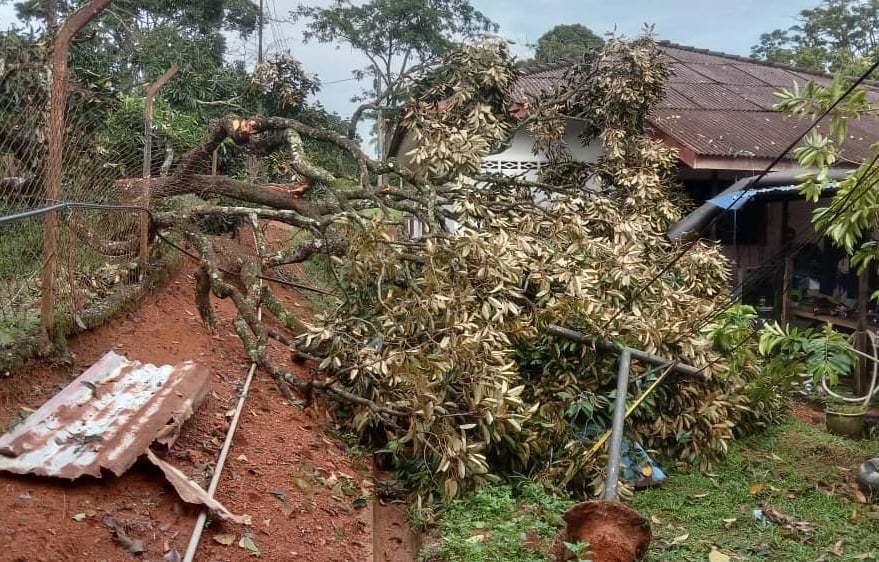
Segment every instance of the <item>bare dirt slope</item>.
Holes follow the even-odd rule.
[[[315,562],[373,560],[371,492],[371,466],[346,454],[342,441],[333,435],[318,412],[285,403],[266,374],[257,372],[216,497],[235,513],[251,514],[254,525],[248,528],[211,520],[202,538],[196,561],[252,560],[254,553],[247,549],[252,543],[266,560],[306,560]],[[34,364],[0,382],[0,424],[5,428],[26,408],[35,409],[111,348],[133,359],[162,365],[192,359],[205,363],[212,371],[212,392],[186,425],[180,439],[165,457],[206,488],[228,427],[228,412],[234,409],[249,365],[240,342],[230,329],[234,310],[230,302],[215,302],[220,328],[213,334],[200,323],[194,303],[194,266],[188,261],[167,288],[148,298],[137,311],[119,316],[103,326],[69,341],[75,358],[73,366]],[[135,558],[114,537],[108,523],[121,523],[132,537],[143,541],[146,551],[137,558],[146,561],[173,561],[186,550],[198,510],[181,504],[158,470],[142,461],[121,477],[83,478],[73,482],[0,473],[0,561],[127,561]],[[278,295],[292,307],[299,297],[294,293],[277,288]]]

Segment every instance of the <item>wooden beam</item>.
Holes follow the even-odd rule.
[[[179,65],[173,63],[157,80],[150,84],[147,90],[144,109],[144,134],[143,179],[149,179],[151,175],[152,153],[152,132],[154,99],[157,93],[173,76],[179,69]],[[140,219],[140,233],[139,256],[142,268],[141,276],[145,274],[146,269],[149,264],[149,236],[150,218],[147,213],[142,213]],[[149,182],[143,182],[142,206],[148,208],[150,199]]]
[[[69,44],[73,36],[111,4],[113,0],[92,0],[69,17],[55,37],[52,49],[52,80],[50,92],[50,105],[47,131],[48,149],[45,166],[46,186],[46,205],[54,205],[60,201],[67,93],[67,80]],[[58,243],[58,218],[54,212],[49,212],[45,216],[43,247],[43,265],[42,269],[40,323],[41,330],[49,341],[55,340],[55,284]]]
[[[866,332],[867,326],[867,316],[869,300],[869,268],[865,266],[860,273],[858,279],[857,318],[857,330],[855,334],[855,346],[859,352],[873,355],[868,349],[869,338]],[[870,380],[870,366],[863,355],[858,355],[855,367],[854,388],[856,396],[861,396],[869,392]]]
[[[787,231],[789,227],[789,205],[787,200],[782,203],[782,217],[780,231],[780,242],[785,254],[783,276],[781,299],[781,318],[782,324],[786,326],[790,324],[792,319],[791,293],[793,282],[793,261],[792,248],[787,235]]]

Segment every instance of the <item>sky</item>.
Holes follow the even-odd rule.
[[[629,36],[637,35],[646,23],[653,24],[659,38],[686,45],[748,56],[751,47],[759,41],[759,34],[779,28],[785,29],[796,23],[796,16],[801,10],[819,5],[820,0],[535,0],[528,2],[519,0],[471,0],[472,4],[500,26],[500,35],[514,42],[513,52],[526,59],[530,53],[527,45],[535,42],[544,32],[559,24],[581,23],[600,35],[610,31]],[[268,52],[290,49],[310,74],[317,74],[324,86],[317,97],[326,108],[345,117],[349,116],[357,105],[349,100],[361,90],[362,85],[351,79],[352,70],[364,66],[365,62],[362,56],[348,48],[317,44],[301,44],[302,26],[289,22],[289,13],[301,0],[264,0],[269,15],[264,37]],[[233,57],[243,56],[251,62],[256,58],[256,42],[230,38],[229,47]],[[12,20],[12,7],[0,4],[0,28],[6,28]],[[331,0],[306,1],[310,5],[329,5]]]

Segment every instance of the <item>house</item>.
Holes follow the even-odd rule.
[[[802,85],[811,80],[826,84],[832,79],[829,75],[661,41],[658,45],[668,61],[671,73],[666,97],[649,118],[652,134],[678,153],[678,178],[693,199],[701,204],[738,182],[759,174],[777,159],[810,123],[786,118],[771,107],[778,101],[773,94],[798,82]],[[810,214],[815,205],[801,200],[793,190],[776,191],[773,198],[755,197],[749,205],[727,210],[708,204],[696,211],[702,215],[724,214],[705,235],[720,241],[734,268],[734,285],[741,285],[760,270],[761,266],[781,251],[789,234],[813,232]],[[508,149],[484,158],[483,171],[535,177],[546,158],[532,153],[532,137],[524,127],[517,130]],[[553,86],[571,65],[571,60],[526,67],[513,91],[514,105],[509,109],[515,114],[526,112],[528,102]],[[870,145],[879,139],[879,120],[866,119],[849,123],[848,138],[841,152],[841,162],[859,162],[869,154]],[[585,162],[594,161],[602,153],[599,145],[584,146],[576,139],[583,126],[574,120],[568,120],[566,138],[573,157]],[[405,131],[398,129],[390,145],[390,155],[404,156],[413,146]],[[796,163],[790,151],[771,169],[792,172],[781,176],[783,186],[792,184]],[[752,299],[756,302],[761,297],[780,310],[778,287],[756,287]],[[879,83],[868,81],[865,85],[869,98],[879,104]],[[770,176],[765,184],[779,186],[779,181]],[[825,279],[818,282],[824,290],[833,281]],[[840,257],[834,254],[825,260],[835,264]]]

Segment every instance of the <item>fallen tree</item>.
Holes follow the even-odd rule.
[[[705,368],[704,376],[688,380],[670,375],[631,420],[632,433],[648,447],[693,463],[707,462],[724,452],[736,426],[743,432],[777,415],[777,402],[753,403],[747,394],[755,370],[730,367],[699,332],[700,322],[724,307],[729,267],[715,245],[699,244],[678,260],[678,247],[664,240],[665,228],[679,218],[685,198],[674,182],[675,155],[645,132],[645,116],[664,93],[668,71],[650,36],[630,41],[612,40],[601,52],[573,68],[558,87],[531,103],[528,116],[519,122],[507,111],[517,72],[504,44],[488,41],[462,46],[431,67],[411,87],[402,123],[416,143],[406,162],[372,159],[348,136],[308,126],[293,119],[231,116],[219,122],[203,144],[183,156],[171,177],[150,180],[124,180],[121,185],[136,199],[146,181],[154,198],[186,193],[221,195],[245,202],[240,206],[210,204],[156,214],[156,228],[179,233],[200,255],[197,304],[206,323],[214,323],[209,296],[232,299],[239,311],[233,325],[251,358],[272,375],[286,397],[317,392],[330,398],[335,419],[373,445],[391,449],[423,499],[438,490],[444,498],[505,475],[521,474],[569,489],[594,492],[597,471],[589,451],[597,430],[608,426],[615,357],[547,336],[541,327],[553,322]],[[227,138],[244,147],[279,132],[284,135],[291,169],[322,195],[307,201],[267,186],[195,174],[199,165]],[[318,256],[328,257],[340,296],[338,306],[313,319],[297,318],[261,280],[266,270]],[[482,157],[505,146],[518,126],[529,126],[550,160],[537,181],[481,174]],[[258,253],[237,268],[234,282],[222,270],[214,243],[196,227],[200,217],[241,216],[253,223]],[[342,178],[315,164],[303,149],[302,138],[331,142],[347,151],[357,162],[358,174]],[[564,143],[565,117],[574,115],[589,124],[580,141],[602,145],[604,154],[592,164],[574,163]],[[271,251],[257,223],[261,220],[280,221],[303,231],[288,247]],[[270,350],[277,344],[289,348],[293,359],[312,359],[320,374],[306,381]],[[424,234],[414,239],[390,234],[406,214],[422,222]],[[638,388],[660,376],[637,365]],[[271,328],[256,312],[262,305],[283,329]]]

